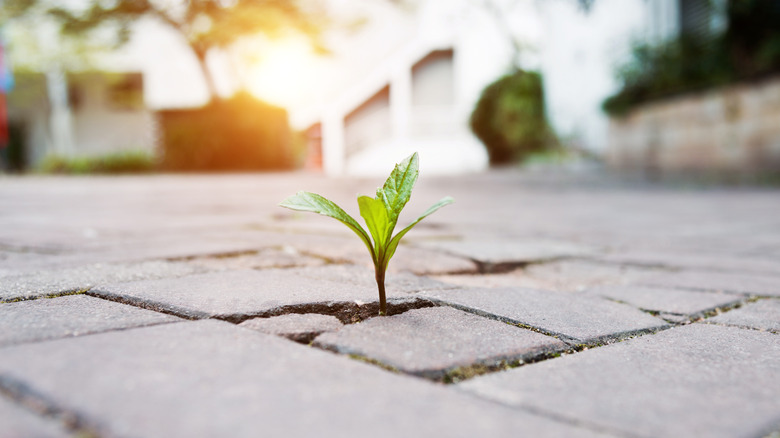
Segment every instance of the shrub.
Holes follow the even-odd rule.
[[[635,105],[680,94],[702,90],[740,81],[758,80],[766,76],[780,73],[780,16],[780,2],[776,0],[742,0],[729,2],[727,12],[729,29],[723,34],[706,38],[694,35],[682,35],[675,39],[659,45],[640,44],[634,47],[631,60],[617,70],[617,77],[623,84],[620,91],[603,102],[603,110],[611,115],[623,115]]]
[[[486,146],[491,165],[505,164],[522,161],[531,154],[543,151],[555,144],[554,137],[545,117],[542,81],[540,73],[518,71],[512,74],[505,75],[484,89],[470,118],[470,125],[473,132]]]
[[[57,155],[48,155],[39,167],[40,172],[55,174],[113,174],[146,173],[156,170],[156,159],[151,153],[144,151],[124,151],[96,157],[65,157]]]
[[[163,111],[160,115],[163,135],[162,147],[163,151],[162,165],[164,169],[175,171],[228,171],[275,170],[292,168],[296,162],[292,138],[285,110],[262,102],[245,93],[241,93],[227,100],[216,100],[203,108],[188,110]]]

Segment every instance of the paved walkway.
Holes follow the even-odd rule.
[[[422,178],[402,221],[412,219],[438,198],[451,194],[457,201],[413,229],[391,263],[387,284],[391,317],[377,317],[376,291],[368,253],[351,231],[331,219],[279,209],[275,204],[301,188],[331,197],[357,217],[356,193],[372,194],[382,180],[330,180],[309,175],[162,176],[101,178],[0,178],[0,437],[120,436],[125,437],[389,436],[396,437],[479,436],[595,437],[780,437],[780,192],[767,190],[671,188],[620,184],[600,178],[527,175],[506,171],[455,179]]]

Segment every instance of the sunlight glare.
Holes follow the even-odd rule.
[[[316,62],[316,56],[305,41],[293,40],[283,40],[274,42],[265,46],[248,68],[247,85],[250,92],[259,98],[269,103],[287,107],[298,102],[307,95],[307,86]]]

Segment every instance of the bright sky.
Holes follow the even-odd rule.
[[[264,46],[262,56],[252,60],[246,70],[244,79],[250,92],[269,103],[287,107],[301,101],[308,93],[312,72],[317,69],[319,60],[304,40],[287,39],[271,42]]]

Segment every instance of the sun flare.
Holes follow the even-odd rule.
[[[249,91],[260,99],[270,103],[282,106],[292,105],[304,98],[307,93],[307,86],[316,62],[316,56],[306,42],[295,40],[283,40],[266,45],[250,64],[247,70],[246,80]]]

